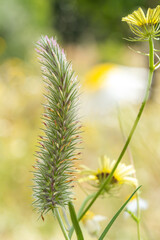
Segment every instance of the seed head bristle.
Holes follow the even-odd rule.
[[[79,153],[77,151],[76,146],[80,140],[79,131],[80,127],[75,106],[77,105],[78,89],[78,83],[77,79],[74,75],[71,64],[67,60],[64,52],[53,38],[49,39],[46,35],[38,42],[36,51],[41,57],[40,61],[42,66],[42,73],[44,77],[44,81],[46,85],[47,91],[45,95],[47,102],[44,106],[43,122],[44,126],[43,133],[44,131],[44,136],[39,136],[40,139],[39,144],[40,151],[36,151],[38,159],[33,167],[35,169],[34,176],[33,196],[35,199],[34,204],[43,219],[43,214],[47,213],[48,211],[53,210],[57,207],[66,205],[69,201],[73,199],[73,182],[75,181],[74,172],[77,171],[74,165],[74,161],[77,160]]]

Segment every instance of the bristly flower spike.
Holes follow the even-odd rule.
[[[45,112],[42,117],[44,125],[44,136],[40,138],[39,146],[40,150],[38,154],[38,160],[35,165],[34,177],[33,196],[35,200],[33,204],[41,215],[46,213],[51,210],[54,212],[55,208],[62,206],[64,207],[67,203],[73,199],[73,180],[74,178],[72,173],[76,172],[76,168],[74,166],[74,159],[77,159],[77,153],[76,146],[79,141],[80,126],[77,117],[76,109],[78,92],[78,83],[77,78],[72,70],[72,66],[67,60],[64,52],[53,38],[49,39],[46,35],[38,42],[36,51],[40,55],[41,59],[40,63],[42,64],[42,72],[47,89],[47,95],[46,93],[47,102],[45,105]]]

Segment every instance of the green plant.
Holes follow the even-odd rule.
[[[78,93],[78,82],[72,70],[71,65],[66,59],[64,52],[53,38],[44,37],[37,43],[38,49],[37,51],[41,57],[40,61],[43,67],[43,73],[47,88],[45,109],[45,113],[43,116],[45,128],[43,130],[45,136],[41,136],[40,149],[37,162],[35,166],[34,177],[35,184],[33,188],[35,201],[34,205],[42,216],[51,210],[57,218],[65,238],[71,240],[74,229],[78,240],[84,239],[79,221],[84,218],[94,203],[100,195],[104,195],[119,184],[126,183],[131,183],[135,186],[135,190],[110,221],[98,239],[103,240],[107,233],[116,219],[136,192],[137,199],[137,217],[132,211],[127,211],[137,223],[137,232],[138,240],[141,240],[140,227],[140,218],[139,191],[138,182],[135,176],[133,177],[129,175],[134,173],[132,166],[126,166],[121,163],[123,157],[127,149],[141,117],[145,106],[148,99],[154,70],[158,68],[160,64],[159,57],[157,63],[154,62],[155,51],[154,46],[154,40],[158,40],[160,33],[159,27],[160,21],[160,6],[154,9],[148,9],[147,16],[145,16],[141,8],[121,20],[127,22],[136,37],[128,39],[132,41],[148,41],[149,45],[149,53],[145,54],[149,57],[149,71],[148,82],[144,99],[128,136],[117,160],[112,162],[105,157],[101,159],[101,166],[97,171],[91,170],[85,167],[82,172],[86,176],[79,181],[92,181],[92,185],[98,190],[86,197],[80,208],[78,215],[74,209],[73,198],[73,184],[75,173],[74,162],[80,154],[79,149],[80,127],[76,110]],[[72,226],[68,229],[66,228],[58,208],[63,208],[68,206],[69,210],[70,219]],[[68,226],[68,219],[65,219]],[[97,231],[94,235],[97,236]]]

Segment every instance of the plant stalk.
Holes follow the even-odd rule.
[[[141,237],[140,232],[140,213],[139,198],[139,189],[136,193],[137,210],[137,216],[135,219],[135,215],[131,215],[134,220],[136,221],[137,227],[137,232],[138,240],[140,240],[140,235]],[[117,106],[118,113],[118,117],[120,129],[123,137],[124,141],[126,141],[126,137],[123,129],[122,122],[121,120],[119,107]],[[127,147],[129,157],[131,164],[134,168],[135,169],[135,167],[133,159],[132,153],[128,145],[128,149]],[[136,170],[133,177],[137,178],[136,174]],[[131,214],[130,212],[129,214]]]
[[[138,240],[140,240],[140,213],[139,198],[139,189],[136,193],[137,210],[137,217],[134,216],[136,215],[131,215],[132,217],[135,221],[137,225],[137,232]],[[118,113],[118,117],[120,129],[122,134],[122,136],[124,140],[125,141],[126,141],[126,137],[124,132],[122,122],[121,120],[119,107],[117,106]],[[132,154],[131,150],[128,145],[128,149],[127,147],[129,157],[131,164],[134,168],[135,169],[135,167]],[[136,170],[133,177],[137,178],[136,174]],[[128,213],[131,214],[131,213],[132,212]]]
[[[153,40],[151,37],[149,40],[149,71],[148,82],[145,95],[142,103],[136,118],[134,123],[129,134],[127,139],[121,152],[111,172],[104,182],[101,187],[97,192],[91,201],[85,209],[80,215],[78,218],[78,220],[79,222],[82,218],[91,207],[96,200],[99,196],[105,187],[110,182],[112,177],[122,158],[123,157],[130,142],[137,126],[141,117],[143,111],[146,104],[147,100],[149,96],[150,88],[152,83],[153,73],[155,68],[154,63],[154,47]],[[141,239],[140,234],[140,227],[139,222],[137,225],[138,236],[138,240],[140,240]],[[138,203],[137,207],[138,211],[138,222],[140,221],[140,215],[139,200]],[[71,237],[73,232],[72,232],[70,236]]]
[[[154,61],[154,45],[153,40],[150,36],[149,43],[149,77],[148,82],[150,83],[150,87],[151,85],[153,76],[154,68],[155,70]],[[141,240],[140,227],[140,212],[139,197],[139,190],[136,195],[137,199],[137,230],[138,240]]]
[[[62,220],[59,212],[58,208],[54,208],[56,209],[54,210],[56,214],[56,216],[62,231],[64,236],[66,240],[70,240],[70,239],[68,235]]]
[[[137,226],[137,234],[138,240],[141,240],[140,225],[140,212],[139,197],[139,192],[138,190],[136,195],[137,205],[137,222],[136,220]]]
[[[142,103],[136,118],[132,128],[129,135],[121,152],[111,172],[101,187],[97,192],[89,204],[83,212],[78,219],[78,220],[82,220],[81,219],[90,208],[101,193],[105,187],[110,181],[123,156],[131,140],[135,130],[141,117],[143,111],[146,104],[147,100],[149,96],[149,93],[152,81],[153,74],[154,68],[154,50],[153,41],[151,37],[149,40],[150,53],[149,58],[149,74],[147,87],[143,102]]]

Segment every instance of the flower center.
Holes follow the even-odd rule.
[[[100,181],[102,181],[108,177],[110,173],[106,172],[103,172],[96,174],[97,179]],[[113,175],[110,183],[113,184],[118,182],[118,181]]]

